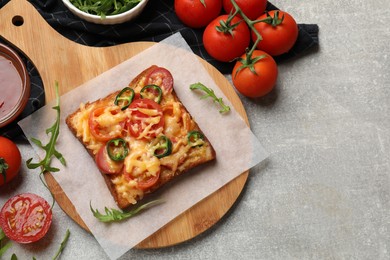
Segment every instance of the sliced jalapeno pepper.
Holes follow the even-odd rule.
[[[162,97],[162,90],[159,86],[155,85],[146,85],[141,89],[140,94],[141,98],[147,98],[152,100],[159,104],[160,104]]]
[[[158,158],[162,158],[171,154],[172,152],[172,144],[171,140],[167,137],[163,135],[160,136],[153,140],[151,144],[154,156],[155,156]]]
[[[201,132],[197,131],[190,131],[187,135],[187,139],[189,144],[193,147],[202,146],[204,143],[204,136]]]
[[[115,101],[114,102],[115,105],[121,106],[121,110],[125,110],[131,103],[135,95],[134,91],[132,88],[126,87],[122,89],[116,97]]]
[[[121,138],[118,138],[108,141],[106,145],[107,153],[112,160],[115,161],[121,161],[125,159],[128,154],[129,151],[128,150],[127,144],[125,140]]]

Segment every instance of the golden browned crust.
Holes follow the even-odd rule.
[[[161,166],[160,179],[153,187],[145,191],[145,194],[151,193],[178,176],[197,166],[212,160],[216,159],[216,154],[214,149],[205,135],[204,146],[202,149],[206,149],[206,156],[197,156],[196,151],[197,147],[190,151],[183,160],[179,167],[173,170],[169,166],[163,165]],[[101,173],[112,195],[118,206],[123,209],[131,205],[128,201],[119,195],[112,180],[117,175]],[[95,157],[93,150],[88,148],[88,144],[83,142],[83,136],[77,136],[77,131],[76,127],[73,123],[76,117],[81,111],[80,107],[66,118],[66,123],[73,134],[85,148],[93,159]],[[119,91],[117,91],[101,99],[91,102],[85,103],[85,108],[88,109],[91,105],[101,103],[107,103],[107,100],[114,100]],[[129,83],[129,87],[133,87],[135,85],[152,70],[158,66],[153,65],[142,72]],[[193,129],[202,132],[194,119],[193,121],[195,125]],[[171,91],[176,101],[180,101],[174,91]],[[182,108],[189,114],[185,107]],[[143,199],[139,197],[135,199],[137,200]]]

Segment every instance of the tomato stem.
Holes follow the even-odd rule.
[[[278,26],[278,25],[282,24],[283,21],[285,16],[284,17],[284,13],[280,19],[279,18],[279,10],[275,10],[273,18],[268,12],[266,12],[267,16],[266,18],[260,20],[256,20],[252,21],[253,24],[261,22],[263,22],[273,26],[274,27]]]
[[[216,30],[219,32],[226,34],[226,33],[230,33],[231,36],[234,36],[233,31],[242,21],[241,20],[238,22],[234,24],[232,24],[232,19],[236,16],[234,15],[229,15],[227,20],[225,21],[221,20],[219,21],[220,25],[218,26],[216,26]]]
[[[262,40],[262,36],[260,34],[256,29],[254,26],[255,23],[262,22],[268,22],[269,18],[264,19],[260,20],[252,20],[247,17],[234,0],[230,0],[234,7],[236,11],[232,14],[228,16],[232,16],[232,20],[235,15],[240,14],[240,15],[244,20],[252,31],[254,32],[257,37],[256,41],[254,43],[251,48],[251,49],[247,50],[246,55],[246,59],[244,63],[243,61],[243,67],[240,69],[238,71],[246,67],[253,68],[254,64],[260,59],[254,58],[256,59],[252,59],[252,55],[255,50],[258,43]],[[252,73],[253,72],[255,71],[251,69]]]
[[[8,168],[9,167],[4,158],[0,157],[0,172],[4,179],[4,184],[6,181],[6,171]]]
[[[261,35],[256,29],[254,25],[257,23],[264,22],[270,24],[274,26],[280,25],[284,19],[284,14],[280,20],[279,17],[279,13],[280,12],[276,11],[274,17],[273,17],[267,13],[267,17],[263,19],[257,20],[252,20],[247,17],[234,0],[230,0],[235,9],[235,12],[229,15],[230,21],[235,15],[239,14],[244,20],[248,26],[254,33],[257,37],[251,48],[246,50],[246,59],[241,58],[237,59],[243,64],[237,70],[233,78],[238,74],[238,72],[245,68],[249,68],[252,73],[257,74],[255,70],[254,66],[259,60],[263,59],[268,56],[264,54],[254,58],[252,58],[253,53],[256,49],[256,47],[262,39],[263,39]]]

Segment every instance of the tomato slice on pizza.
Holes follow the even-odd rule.
[[[118,174],[122,172],[124,164],[123,161],[115,161],[110,158],[108,154],[106,145],[103,145],[99,150],[95,157],[95,161],[100,171],[101,171],[106,174]]]
[[[131,115],[127,122],[127,126],[129,131],[132,136],[138,139],[147,139],[149,140],[157,136],[163,131],[164,124],[163,113],[160,105],[154,101],[150,99],[136,99],[130,104],[129,108],[131,112]]]
[[[161,166],[159,159],[143,144],[139,144],[139,147],[135,147],[125,159],[124,176],[129,181],[136,181],[138,188],[142,190],[146,190],[153,186],[159,179],[160,174]]]
[[[104,106],[95,108],[90,114],[88,123],[89,125],[89,129],[91,133],[97,140],[105,142],[117,137],[121,136],[122,129],[120,124],[113,124],[113,122],[119,122],[124,120],[123,114],[119,113],[120,109],[115,106]]]
[[[149,72],[150,73],[146,75],[146,81],[148,85],[157,85],[161,87],[165,94],[172,92],[173,86],[173,77],[171,73],[166,69],[161,67],[156,67],[155,69]]]

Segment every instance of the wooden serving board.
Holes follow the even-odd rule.
[[[150,42],[135,42],[109,47],[90,47],[78,44],[67,39],[51,28],[32,5],[26,0],[12,0],[0,10],[0,36],[22,52],[30,59],[37,69],[43,81],[47,101],[53,100],[55,96],[53,85],[55,81],[59,81],[61,95],[70,90],[93,78],[148,48],[154,44]],[[248,170],[235,179],[176,218],[144,241],[137,245],[137,248],[156,248],[170,246],[190,239],[210,228],[226,214],[238,198],[247,180]],[[207,62],[199,58],[208,72],[249,126],[247,115],[241,101],[228,81],[220,72]],[[89,230],[66,195],[51,174],[45,174],[46,181],[60,207],[76,222],[85,229]]]

